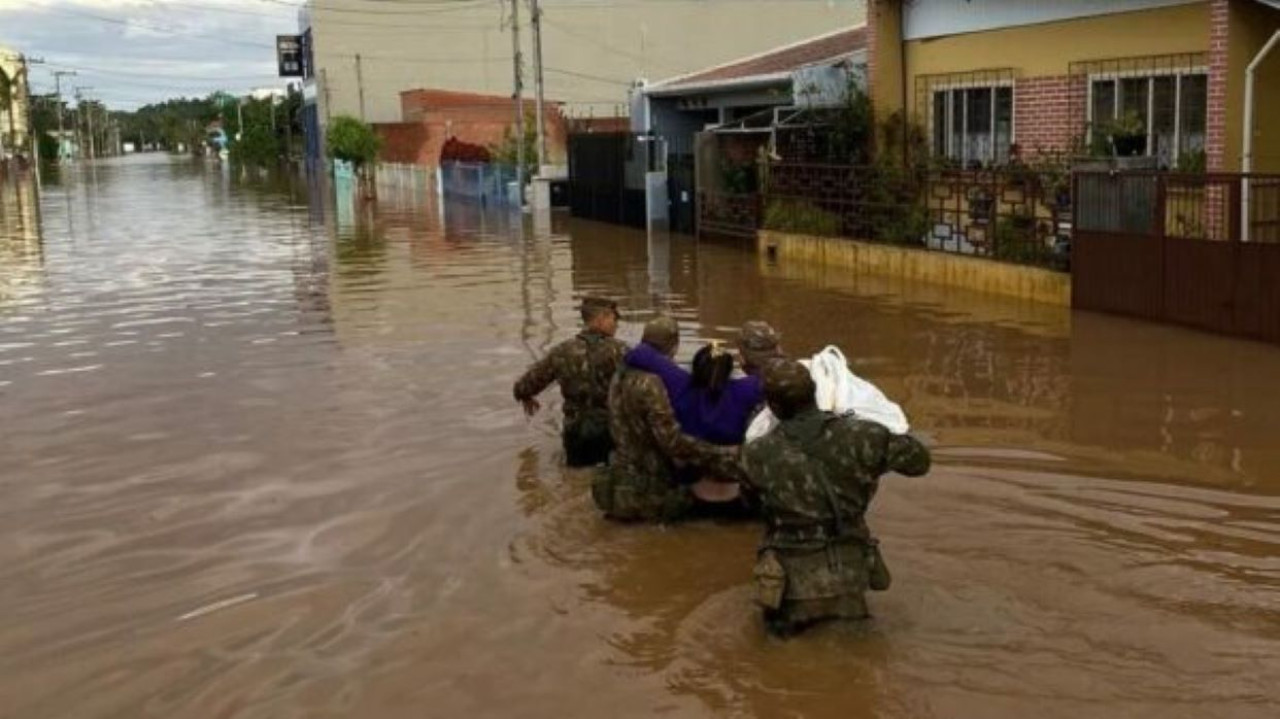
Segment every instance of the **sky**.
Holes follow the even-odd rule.
[[[78,74],[62,79],[63,95],[70,98],[79,86],[85,97],[100,100],[112,109],[127,110],[175,96],[203,96],[220,89],[237,93],[263,87],[282,87],[286,81],[276,76],[275,35],[297,33],[297,0],[0,0],[0,46],[45,62],[31,65],[32,92],[40,94],[54,91],[53,71],[72,71]]]

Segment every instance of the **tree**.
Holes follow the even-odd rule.
[[[331,120],[326,132],[326,147],[329,157],[351,163],[357,172],[362,172],[366,166],[375,162],[381,145],[380,139],[370,126],[351,116],[339,115]]]
[[[351,163],[358,177],[361,189],[361,195],[365,198],[375,197],[373,180],[367,168],[376,161],[381,143],[380,138],[368,124],[348,115],[339,115],[332,119],[326,131],[326,150],[330,158]]]
[[[523,176],[526,181],[537,173],[538,165],[537,142],[537,127],[535,118],[532,114],[526,113],[524,125],[524,171]],[[519,147],[515,139],[513,129],[509,127],[504,131],[504,137],[502,142],[490,148],[491,155],[496,163],[509,168],[514,168],[518,165]]]

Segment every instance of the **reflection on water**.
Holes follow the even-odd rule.
[[[600,716],[603,701],[610,715],[870,717],[1272,717],[1280,710],[1280,458],[1269,430],[1280,425],[1280,351],[1260,345],[831,269],[768,265],[736,246],[658,237],[561,218],[524,233],[514,217],[386,189],[377,205],[322,201],[328,190],[296,180],[242,180],[220,166],[144,157],[74,168],[40,196],[0,184],[0,606],[0,704],[13,716],[245,717]],[[556,400],[529,423],[510,400],[510,382],[531,359],[574,331],[576,298],[605,292],[623,301],[627,340],[658,310],[682,319],[686,360],[702,338],[728,338],[743,320],[762,316],[778,326],[793,354],[839,343],[863,373],[896,397],[937,447],[938,467],[928,479],[887,481],[872,517],[896,573],[893,591],[872,597],[876,620],[779,643],[764,636],[747,591],[756,530],[750,526],[614,527],[597,518],[586,492],[590,474],[560,467]]]

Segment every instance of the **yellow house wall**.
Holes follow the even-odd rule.
[[[1248,65],[1268,40],[1280,27],[1280,13],[1261,4],[1250,2],[1231,2],[1229,18],[1228,73],[1227,85],[1224,171],[1238,171],[1242,169],[1245,72]],[[1254,155],[1253,172],[1280,172],[1280,48],[1275,48],[1259,68],[1255,76]]]
[[[1078,61],[1209,51],[1209,7],[1207,2],[1140,11],[929,39],[908,41],[906,50],[909,79],[908,108],[915,113],[915,78],[922,75],[944,74],[995,68],[1013,68],[1019,77],[1062,76],[1068,73],[1070,63]]]

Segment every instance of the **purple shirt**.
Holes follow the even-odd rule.
[[[718,445],[739,445],[744,440],[747,427],[756,410],[764,401],[763,384],[758,376],[749,376],[729,381],[718,396],[714,397],[706,389],[694,387],[691,374],[662,353],[648,345],[641,343],[626,355],[625,362],[630,367],[655,374],[662,380],[669,396],[676,417],[683,430],[690,435]]]

